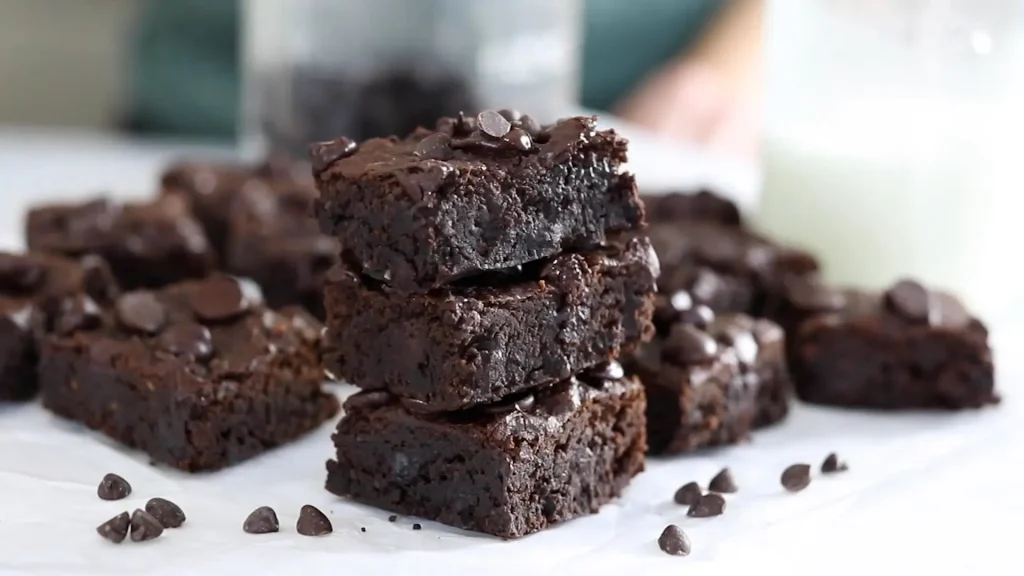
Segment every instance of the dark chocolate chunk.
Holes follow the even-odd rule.
[[[337,139],[329,141],[310,144],[309,151],[312,169],[315,174],[323,171],[329,167],[334,163],[355,153],[358,148],[358,144],[354,141],[346,137],[342,137]]]
[[[275,511],[270,507],[266,506],[262,506],[250,513],[243,523],[243,531],[250,534],[260,534],[275,533],[279,531],[279,522]]]
[[[442,160],[451,158],[452,154],[452,150],[450,146],[451,140],[450,136],[444,133],[435,133],[426,137],[417,145],[416,154],[424,158]]]
[[[212,336],[208,328],[200,324],[192,322],[175,323],[161,334],[160,341],[163,348],[171,353],[189,356],[197,360],[205,360],[211,358],[213,351]]]
[[[300,510],[299,517],[296,524],[296,528],[298,533],[305,536],[319,536],[329,534],[333,531],[333,529],[330,521],[324,513],[315,507],[310,505],[304,505]]]
[[[689,482],[678,489],[674,495],[674,500],[677,504],[689,506],[693,506],[699,503],[703,495],[701,488],[697,482]]]
[[[110,501],[123,499],[131,494],[132,489],[129,483],[123,478],[118,475],[111,473],[107,473],[103,478],[98,487],[97,491],[99,498]]]
[[[723,514],[726,503],[724,497],[717,493],[712,492],[702,496],[699,502],[691,506],[687,513],[688,517],[703,518],[715,517]]]
[[[185,522],[186,517],[182,509],[175,503],[163,498],[156,497],[149,500],[145,505],[145,511],[157,519],[164,528],[178,528]]]
[[[738,491],[738,487],[732,474],[729,468],[723,468],[720,472],[713,477],[709,483],[708,488],[711,492],[724,493],[734,493]]]
[[[421,524],[417,523],[415,523],[412,525],[412,529],[415,530],[421,530],[422,528]]]
[[[137,509],[131,514],[130,525],[130,537],[133,542],[139,542],[152,540],[160,536],[164,530],[163,526],[154,516],[142,509]]]
[[[718,349],[718,344],[715,339],[705,332],[689,324],[676,324],[672,328],[664,347],[663,352],[668,354],[668,358],[678,364],[700,363],[715,359]]]
[[[499,113],[491,110],[486,110],[481,112],[477,117],[477,125],[480,131],[485,134],[494,138],[500,138],[508,134],[511,128],[511,122]]]
[[[691,545],[688,537],[677,525],[668,525],[664,530],[658,539],[660,549],[670,555],[683,556],[689,555],[691,551]]]
[[[849,466],[844,461],[840,461],[838,455],[833,452],[826,457],[821,466],[821,472],[825,474],[829,474],[847,471]]]
[[[96,528],[98,534],[109,541],[118,544],[124,541],[128,533],[130,521],[129,513],[125,511],[108,520]]]
[[[237,279],[223,275],[207,279],[201,286],[192,293],[190,301],[193,309],[197,316],[202,320],[217,322],[229,320],[244,313],[248,310],[251,303]]]
[[[900,280],[885,292],[885,299],[892,311],[909,321],[916,322],[928,321],[930,306],[930,295],[928,290],[917,282],[910,280]]]
[[[126,328],[130,330],[145,334],[154,334],[160,331],[166,321],[166,311],[161,303],[156,298],[152,292],[146,291],[136,291],[123,294],[116,302],[117,321]]]
[[[398,517],[397,515],[391,515],[388,517],[388,521],[393,523],[397,521]]]
[[[781,484],[788,492],[797,492],[801,491],[809,486],[811,480],[810,475],[810,466],[806,464],[793,464],[786,468],[781,475]]]

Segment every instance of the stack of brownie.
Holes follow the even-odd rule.
[[[567,118],[545,128],[518,113],[485,111],[476,117],[443,118],[434,130],[419,129],[406,138],[371,139],[359,144],[344,138],[312,146],[312,160],[320,196],[314,205],[322,232],[340,241],[342,262],[329,272],[324,293],[327,316],[326,367],[362,390],[349,398],[334,438],[337,457],[328,463],[327,490],[361,502],[507,538],[515,538],[593,511],[618,495],[643,466],[646,446],[644,389],[614,361],[650,337],[657,262],[648,240],[635,234],[645,223],[633,176],[619,170],[626,157],[626,142],[612,131],[596,131],[594,117]]]

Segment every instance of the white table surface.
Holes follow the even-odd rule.
[[[1016,349],[1020,333],[996,330],[1000,382],[1007,399],[996,409],[960,414],[866,414],[798,405],[786,423],[756,435],[751,444],[681,458],[653,460],[621,500],[596,515],[508,544],[424,521],[422,531],[411,531],[411,518],[389,523],[385,512],[344,502],[323,491],[323,462],[330,456],[330,424],[291,445],[218,474],[191,476],[148,465],[145,459],[79,427],[56,419],[34,404],[0,407],[0,574],[465,574],[620,574],[624,573],[719,574],[777,570],[791,574],[924,573],[943,568],[949,573],[1021,574],[1015,526],[1024,515],[1024,409],[1013,393],[1024,369]],[[183,155],[230,153],[218,148],[136,142],[93,135],[0,130],[0,246],[20,248],[21,214],[30,203],[110,191],[122,197],[151,194],[158,169],[168,160]],[[757,181],[753,170],[689,150],[677,150],[627,131],[635,139],[631,164],[644,188],[655,190],[708,183],[735,194],[745,205],[753,200]],[[93,527],[122,510],[139,507],[151,496],[165,496],[181,504],[190,518],[185,526],[149,543],[112,545],[97,537]],[[723,466],[731,466],[742,488],[719,519],[691,520],[671,500],[675,488],[691,479],[704,482]],[[816,465],[831,450],[839,451],[851,464],[850,472],[833,478],[816,477],[808,490],[796,495],[782,493],[777,476],[786,465],[799,461]],[[293,532],[297,510],[308,502],[330,514],[336,532],[325,538],[303,538]],[[257,537],[243,534],[239,526],[249,511],[262,504],[276,507],[282,523],[281,534]],[[655,539],[667,523],[678,523],[691,537],[694,553],[688,558],[669,557],[658,550]],[[103,474],[112,470],[128,478],[135,490],[129,500],[111,503],[96,499],[95,486]]]

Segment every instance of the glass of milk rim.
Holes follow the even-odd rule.
[[[766,89],[763,152],[763,189],[754,220],[762,230],[789,244],[811,250],[821,258],[826,282],[878,290],[905,276],[957,294],[986,321],[1024,320],[1024,273],[1015,256],[1024,245],[1024,147],[1024,0],[768,0],[766,15]]]

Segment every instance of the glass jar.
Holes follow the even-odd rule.
[[[543,121],[565,115],[575,106],[578,89],[578,58],[582,15],[580,0],[361,0],[245,0],[243,25],[245,74],[243,136],[252,147],[305,155],[308,143],[344,135],[359,140],[370,137],[407,134],[420,125],[432,127],[438,117],[464,112],[472,114],[486,108],[517,108]]]
[[[769,0],[766,22],[767,83],[763,154],[763,192],[755,219],[766,232],[821,255],[826,281],[876,289],[906,275],[957,293],[989,319],[1024,313],[1024,299],[1017,294],[1024,276],[1013,255],[1024,243],[1018,198],[1024,187],[1024,1],[1014,0]]]

